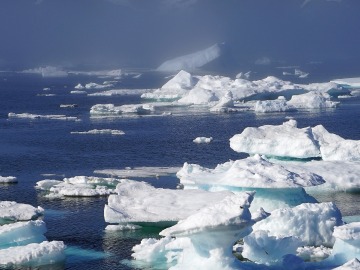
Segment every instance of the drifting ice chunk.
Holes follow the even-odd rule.
[[[354,258],[360,260],[360,222],[354,222],[334,228],[334,232],[333,235],[336,239],[333,249],[332,255],[327,260],[336,262],[338,264],[343,264],[350,260]]]
[[[101,89],[108,88],[114,86],[111,84],[103,84],[103,85],[91,82],[91,83],[86,84],[84,88],[87,89]],[[80,89],[82,88],[77,88]]]
[[[315,246],[325,245],[326,246],[333,246],[335,239],[332,234],[335,226],[343,225],[343,223],[339,209],[332,203],[319,203],[317,204],[305,203],[293,208],[287,208],[274,210],[269,217],[255,224],[253,227],[254,232],[258,230],[265,230],[269,231],[269,235],[276,236],[294,236],[302,240],[304,245]]]
[[[73,88],[80,90],[84,89],[85,87],[81,84],[80,83],[78,84]]]
[[[181,190],[159,189],[153,187],[147,183],[128,180],[124,180],[116,186],[117,195],[110,195],[108,199],[108,205],[105,205],[104,214],[106,223],[132,223],[161,222],[173,222],[187,217],[205,206],[213,204],[234,193],[227,191],[214,193],[200,190]]]
[[[352,88],[360,88],[360,78],[358,77],[356,78],[349,78],[337,79],[330,82],[332,82],[340,85],[345,86]]]
[[[181,168],[177,167],[131,167],[133,168],[117,169],[113,169],[95,170],[94,173],[107,175],[114,176],[122,178],[143,177],[154,177],[170,175],[174,174]]]
[[[46,232],[46,227],[45,222],[38,220],[34,221],[18,222],[12,224],[8,224],[0,226],[0,249],[8,248],[12,246],[26,245],[32,243],[39,243],[46,240],[44,235]]]
[[[150,93],[145,93],[140,96],[145,99],[166,100],[175,100],[180,98],[183,96],[194,86],[197,79],[195,78],[189,73],[185,71],[181,70],[181,71],[165,84],[161,88],[154,91]]]
[[[209,143],[214,139],[211,137],[198,137],[194,139],[193,142],[196,143],[200,144],[201,143]]]
[[[62,241],[53,241],[49,242],[45,241],[39,244],[35,243],[29,244],[25,246],[12,247],[5,249],[0,250],[0,266],[9,267],[15,265],[20,265],[30,267],[35,267],[35,266],[52,264],[66,260],[65,259],[65,252],[64,254],[65,246]]]
[[[287,103],[286,99],[284,97],[280,96],[277,100],[273,100],[257,101],[254,106],[255,113],[256,112],[260,112],[264,113],[271,112],[282,112],[293,111],[297,109],[292,106],[289,106]]]
[[[129,105],[115,106],[112,104],[97,104],[93,106],[92,106],[90,110],[90,114],[95,115],[110,115],[133,114],[147,114],[151,113],[154,109],[153,106],[145,104],[137,104]]]
[[[26,204],[19,203],[12,201],[0,201],[0,223],[4,221],[22,221],[34,219],[42,215],[44,211],[44,209],[40,207],[36,208],[30,205]]]
[[[315,139],[319,141],[321,153],[323,160],[332,161],[337,161],[335,160],[344,161],[360,161],[360,141],[356,140],[347,140],[335,134],[329,133],[322,125],[318,125],[312,129]]]
[[[178,57],[167,61],[160,65],[157,69],[159,71],[175,71],[183,69],[188,70],[193,70],[197,68],[201,67],[219,57],[221,53],[221,48],[219,44],[216,44],[206,49],[190,54]]]
[[[228,91],[224,96],[220,98],[219,102],[214,106],[210,108],[210,111],[213,112],[229,112],[237,110],[234,107],[233,95],[231,91]]]
[[[10,112],[9,114],[8,112],[8,117],[11,118],[30,119],[41,119],[60,120],[65,120],[74,121],[78,121],[80,120],[76,117],[67,116],[63,115],[41,115],[26,113],[21,113],[19,114]]]
[[[343,265],[333,269],[334,270],[360,270],[360,261],[358,259],[354,259],[344,264]]]
[[[287,169],[280,165],[272,163],[258,155],[240,160],[226,162],[226,163],[217,165],[215,169],[208,169],[195,164],[191,164],[185,163],[182,169],[177,174],[181,184],[185,186],[190,185],[203,185],[218,186],[239,187],[262,188],[293,188],[319,185],[324,183],[324,180],[316,174],[306,172],[300,173],[295,173]]]
[[[134,247],[132,256],[138,260],[147,262],[153,265],[157,263],[160,267],[174,269],[194,269],[200,267],[200,269],[239,269],[239,263],[232,254],[232,246],[235,241],[243,237],[251,231],[251,226],[253,222],[248,208],[253,198],[253,193],[241,193],[243,194],[231,195],[227,197],[215,204],[202,209],[171,227],[160,232],[160,235],[165,235],[166,237],[159,240],[153,239],[144,239],[141,244]]]
[[[211,91],[206,89],[200,88],[196,88],[196,87],[191,90],[190,90],[188,94],[182,98],[178,100],[178,103],[183,104],[185,104],[206,105],[212,102],[218,101],[220,99]]]
[[[302,241],[299,238],[291,236],[271,236],[268,231],[258,230],[245,237],[244,238],[244,245],[243,249],[242,256],[254,262],[259,263],[267,264],[275,262],[281,261],[282,257],[287,254],[296,254],[296,251],[299,246],[302,245]]]
[[[309,109],[328,108],[332,108],[336,107],[339,103],[340,102],[336,102],[330,101],[330,97],[329,94],[325,93],[311,91],[305,94],[292,96],[291,100],[287,102],[288,105],[300,109]]]
[[[68,72],[65,71],[60,68],[51,66],[45,66],[47,67],[42,67],[30,69],[22,71],[22,73],[26,73],[41,74],[43,78],[44,77],[66,77],[68,76]]]
[[[18,182],[17,178],[13,176],[9,176],[5,177],[4,176],[0,176],[0,183],[16,183]]]
[[[110,231],[122,231],[133,230],[137,230],[142,228],[141,226],[130,224],[119,225],[121,224],[117,225],[107,225],[105,229],[105,230]]]
[[[92,130],[80,132],[71,132],[71,134],[91,134],[89,135],[97,134],[101,134],[118,135],[122,135],[126,134],[124,132],[120,130],[104,129],[94,129]]]
[[[294,120],[290,120],[278,126],[265,125],[258,128],[251,127],[245,128],[243,132],[234,136],[230,140],[230,147],[237,152],[243,152],[253,154],[260,154],[272,156],[302,158],[307,158],[320,157],[321,155],[318,145],[309,127],[300,129],[297,128],[297,122]]]

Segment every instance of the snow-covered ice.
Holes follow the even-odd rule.
[[[360,88],[360,77],[356,77],[352,78],[345,78],[332,80],[331,82],[348,87],[353,88]]]
[[[334,270],[360,270],[360,260],[358,259],[353,259],[349,261],[342,265],[338,267],[333,269]]]
[[[146,104],[136,104],[126,105],[116,106],[112,104],[97,104],[93,106],[92,106],[90,110],[90,114],[96,116],[113,116],[127,114],[133,114],[138,115],[149,114],[154,111],[154,110],[153,106]]]
[[[125,132],[121,130],[103,129],[92,129],[94,130],[84,131],[74,131],[70,133],[73,134],[89,134],[91,135],[98,134],[117,135],[124,135],[125,133]]]
[[[209,143],[214,139],[211,137],[198,137],[194,139],[193,142],[196,143],[200,144],[201,143]]]
[[[175,59],[168,60],[161,64],[157,69],[159,71],[176,71],[184,69],[187,70],[193,70],[201,67],[217,58],[221,55],[221,44],[215,44],[215,45],[200,51],[195,52],[191,54],[186,55],[174,58]]]
[[[9,267],[19,265],[29,267],[36,267],[36,266],[53,264],[57,262],[65,261],[65,244],[61,241],[44,241],[40,243],[33,243],[23,246],[12,247],[5,249],[0,249],[0,266]]]
[[[44,209],[40,207],[36,208],[28,204],[19,203],[12,201],[0,201],[0,222],[5,222],[24,221],[34,219],[42,215],[44,211]]]
[[[178,170],[179,172],[180,167],[127,167],[129,168],[121,169],[109,169],[95,170],[94,173],[99,174],[113,176],[111,177],[129,178],[138,177],[136,178],[156,177],[170,175],[174,174],[174,176]]]
[[[75,121],[79,121],[79,118],[71,116],[61,115],[43,115],[27,113],[21,113],[19,114],[11,112],[9,113],[8,114],[8,118],[11,119],[34,119],[43,119],[56,120]]]
[[[0,176],[0,183],[17,183],[18,181],[16,177],[12,176]]]
[[[99,92],[91,93],[87,93],[88,96],[115,96],[134,95],[141,95],[148,92],[150,90],[146,89],[110,89],[112,90],[108,90]]]
[[[121,181],[120,179],[85,176],[76,176],[71,178],[64,178],[63,181],[53,180],[42,180],[37,182],[36,188],[50,192],[47,197],[51,198],[72,197],[89,197],[106,196],[115,193],[115,188],[117,184]]]
[[[117,195],[110,195],[108,199],[108,203],[105,207],[104,211],[105,221],[109,223],[145,223],[149,222],[153,223],[162,222],[174,222],[187,217],[205,206],[213,204],[234,193],[228,191],[218,192],[210,192],[199,190],[176,190],[156,188],[144,182],[140,182],[129,180],[123,180],[116,187]]]

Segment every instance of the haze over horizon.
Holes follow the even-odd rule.
[[[0,47],[0,69],[22,69],[48,65],[72,68],[104,68],[121,67],[156,68],[166,60],[206,48],[216,43],[226,42],[224,58],[217,62],[230,67],[249,67],[255,64],[265,65],[272,64],[279,66],[315,62],[327,62],[331,63],[351,61],[356,63],[360,61],[360,40],[357,35],[360,24],[360,2],[353,0],[281,0],[277,1],[261,0],[248,1],[185,0],[156,0],[152,1],[136,0],[2,0],[0,13],[2,40]],[[357,71],[359,66],[355,64]]]

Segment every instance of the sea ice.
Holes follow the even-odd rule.
[[[23,246],[12,247],[5,249],[0,249],[0,266],[9,267],[16,265],[20,265],[30,267],[34,267],[42,265],[48,265],[63,261],[65,260],[65,252],[64,254],[65,246],[62,241],[44,241],[41,243],[33,243]]]
[[[137,115],[149,114],[154,111],[154,110],[153,106],[146,104],[137,104],[127,105],[115,106],[112,104],[97,104],[93,106],[92,106],[90,110],[90,114],[97,116],[102,116],[107,115],[109,116],[127,114],[139,114]]]
[[[85,84],[85,89],[91,90],[92,89],[101,89],[108,88],[114,86],[111,84],[99,84],[91,82],[92,83],[89,83]],[[81,89],[80,87],[79,89]]]
[[[357,259],[353,259],[349,261],[342,265],[338,267],[333,269],[334,270],[360,270],[360,261]]]
[[[360,78],[358,77],[354,78],[350,78],[336,79],[332,81],[331,82],[344,86],[351,88],[360,88]]]
[[[60,68],[51,66],[45,66],[47,67],[42,67],[30,69],[22,71],[22,73],[26,73],[41,74],[43,78],[44,77],[67,77],[69,73]]]
[[[298,109],[309,109],[328,108],[333,108],[337,106],[338,106],[339,102],[335,102],[330,100],[330,94],[312,91],[309,92],[304,94],[298,95],[293,95],[291,99],[287,103],[288,105]]]
[[[333,261],[339,264],[343,264],[355,258],[360,260],[360,222],[355,222],[347,224],[337,227],[335,227],[333,235],[336,239],[335,243],[333,247],[333,251],[331,255],[328,259],[329,261]]]
[[[114,176],[122,178],[130,178],[137,177],[141,178],[152,177],[156,177],[170,175],[174,174],[174,176],[178,170],[179,172],[180,167],[127,167],[129,168],[121,169],[111,169],[95,170],[94,173],[99,174]]]
[[[157,69],[159,71],[175,71],[184,69],[187,70],[193,70],[201,67],[217,58],[221,55],[221,44],[216,44],[203,50],[190,54],[182,56],[166,61],[160,65]]]
[[[303,245],[310,246],[318,246],[322,245],[332,247],[335,241],[335,237],[333,235],[334,228],[343,224],[341,213],[334,203],[330,202],[328,203],[305,203],[293,208],[285,208],[272,211],[270,216],[265,219],[260,221],[253,225],[253,232],[260,230],[269,231],[269,235],[276,236],[294,236],[299,238],[303,243]]]
[[[279,99],[273,100],[271,100],[257,101],[254,106],[254,111],[257,112],[265,113],[272,112],[280,112],[295,111],[296,109],[295,107],[288,105],[287,101],[286,100],[283,96],[281,96],[277,98]]]
[[[189,90],[193,88],[198,79],[194,77],[189,73],[181,69],[177,74],[160,88],[154,91],[145,93],[141,95],[141,98],[148,99],[152,99],[161,101],[168,100],[176,100],[180,98],[186,94]]]
[[[234,193],[228,191],[214,192],[215,193],[199,190],[176,190],[156,188],[144,182],[140,182],[129,180],[123,180],[116,187],[117,195],[110,195],[108,199],[108,203],[105,207],[104,211],[105,221],[109,223],[141,223],[174,222],[187,217],[205,206],[213,204]]]
[[[128,224],[120,224],[116,225],[107,225],[105,229],[105,230],[110,231],[120,231],[133,230],[137,230],[142,228],[142,227],[138,225]]]
[[[258,128],[252,127],[248,127],[240,134],[234,135],[230,140],[230,147],[237,152],[243,152],[253,154],[259,154],[271,156],[301,158],[312,158],[321,156],[320,150],[317,142],[314,138],[310,128],[308,127],[301,129],[297,128],[297,122],[294,120],[290,120],[278,126],[266,125]]]
[[[12,176],[0,176],[0,183],[17,183],[18,181],[16,177]]]
[[[179,222],[175,225],[160,232],[160,234],[166,237],[158,240],[154,239],[145,239],[138,245],[133,248],[134,253],[131,255],[138,261],[142,261],[152,265],[161,263],[160,267],[165,267],[169,269],[193,269],[197,268],[208,269],[239,269],[240,262],[232,255],[232,247],[234,242],[248,234],[251,230],[252,221],[250,212],[248,209],[253,198],[253,193],[241,193],[243,194],[231,195],[212,205],[203,208]]]
[[[113,178],[90,177],[88,176],[76,176],[71,178],[64,178],[63,181],[53,180],[43,180],[36,183],[36,188],[49,191],[51,193],[46,196],[52,198],[65,197],[88,197],[105,196],[116,193],[114,189],[115,187],[121,180]]]
[[[11,112],[7,114],[9,119],[15,118],[24,119],[40,119],[59,120],[74,121],[78,121],[81,120],[76,117],[69,116],[63,115],[42,115],[26,113],[21,113],[19,114]]]
[[[90,135],[97,134],[101,134],[118,135],[124,135],[125,133],[121,130],[103,129],[93,129],[93,130],[77,132],[71,132],[71,134],[92,134]]]
[[[92,93],[87,93],[88,96],[117,96],[134,95],[141,95],[148,92],[150,90],[146,89],[113,89],[105,91]]]
[[[24,221],[34,219],[42,215],[44,211],[44,209],[40,207],[36,208],[28,204],[16,203],[18,202],[10,201],[0,201],[0,223],[5,222]]]
[[[200,144],[201,143],[209,143],[214,139],[211,137],[198,137],[194,139],[193,142],[196,143]]]

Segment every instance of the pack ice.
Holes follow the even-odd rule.
[[[64,243],[60,241],[47,241],[44,235],[47,232],[45,222],[41,220],[37,220],[38,217],[42,215],[44,210],[40,207],[36,208],[27,204],[23,204],[11,201],[0,201],[0,224],[2,224],[0,227],[0,267],[36,267],[42,265],[48,265],[64,261],[65,257],[64,251],[65,247]]]

